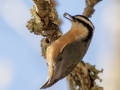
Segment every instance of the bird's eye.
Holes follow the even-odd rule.
[[[76,22],[77,21],[75,17],[76,16],[72,16],[73,21]]]
[[[75,20],[75,18],[76,17],[72,16],[72,19]]]

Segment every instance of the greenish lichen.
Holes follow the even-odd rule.
[[[34,5],[33,6],[31,10],[30,8],[30,11],[32,15],[32,19],[28,21],[26,27],[27,25],[27,27],[30,31],[31,33],[34,32],[34,34],[41,35],[43,28],[43,24],[40,17],[38,15],[36,11],[36,9]]]
[[[95,80],[100,79],[98,80],[103,81],[99,78],[98,74],[103,72],[103,68],[102,70],[97,70],[95,66],[96,65],[91,65],[88,63],[84,63],[82,60],[74,69],[67,77],[67,80],[71,82],[68,83],[72,83],[72,86],[73,90],[74,90],[75,87],[76,89],[77,90],[82,90],[80,89],[85,90],[103,90],[103,88],[98,86],[98,84],[97,86]]]

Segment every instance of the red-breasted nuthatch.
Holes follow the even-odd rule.
[[[49,87],[56,83],[59,80],[63,78],[69,74],[80,61],[83,58],[87,51],[93,35],[94,29],[94,27],[92,23],[87,17],[80,15],[71,16],[70,14],[66,13],[65,12],[64,17],[72,22],[72,25],[70,30],[65,34],[52,43],[50,46],[48,46],[46,53],[46,58],[49,70],[48,71],[48,75],[47,80],[43,86],[40,88],[43,89],[47,88]]]

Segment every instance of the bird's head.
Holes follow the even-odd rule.
[[[90,20],[85,16],[81,15],[75,15],[73,16],[67,13],[66,14],[65,12],[64,17],[72,22],[72,25],[71,30],[76,30],[74,29],[81,30],[83,31],[83,29],[86,33],[85,33],[86,37],[85,35],[86,39],[86,40],[91,39],[91,38],[93,34],[94,26]],[[87,36],[86,34],[87,33]],[[83,34],[83,36],[84,36],[84,35]]]

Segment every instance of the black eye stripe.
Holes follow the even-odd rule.
[[[77,17],[84,17],[82,18],[86,19],[91,22],[86,16],[80,15],[75,15],[75,17],[79,16]]]
[[[80,23],[82,24],[86,27],[91,30],[92,29],[93,29],[89,24],[80,19],[76,18],[75,20],[76,20]]]
[[[75,20],[82,24],[84,25],[82,26],[85,26],[88,30],[89,31],[88,34],[87,38],[85,38],[85,41],[87,41],[92,38],[93,28],[87,23],[82,20],[81,20],[77,18]]]
[[[76,17],[81,17],[85,19],[91,23],[94,29],[94,26],[90,20],[85,16],[81,15],[75,15],[74,18]],[[79,19],[80,18],[78,18],[78,19]]]

